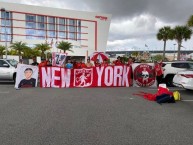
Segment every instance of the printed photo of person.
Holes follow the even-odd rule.
[[[25,78],[21,80],[18,86],[18,88],[21,88],[34,87],[36,86],[36,79],[34,78],[32,78],[33,71],[32,68],[26,68],[24,72]]]
[[[64,63],[66,59],[67,53],[59,53],[53,52],[52,55],[52,66],[56,66],[61,67]]]

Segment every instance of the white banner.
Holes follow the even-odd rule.
[[[22,88],[37,87],[38,77],[38,67],[36,66],[22,64],[18,64],[17,67],[17,73],[16,77],[15,88]]]

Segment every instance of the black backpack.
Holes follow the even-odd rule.
[[[165,103],[175,103],[174,97],[169,95],[170,94],[162,94],[158,96],[156,96],[156,102],[160,104]]]

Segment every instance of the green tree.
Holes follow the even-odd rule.
[[[155,61],[159,61],[164,60],[163,57],[164,56],[159,54],[157,55],[152,56],[152,59]]]
[[[52,59],[52,53],[50,52],[47,53],[47,58],[48,60]]]
[[[174,39],[176,40],[178,45],[177,60],[180,60],[180,52],[182,45],[183,40],[187,41],[187,40],[191,38],[192,32],[192,30],[187,26],[176,26],[172,31],[174,32],[172,32],[173,34],[173,39]]]
[[[42,58],[46,58],[45,55],[46,57],[45,52],[51,49],[50,45],[46,43],[40,43],[42,44],[37,44],[35,45],[35,49],[39,50],[41,52],[41,56]]]
[[[24,49],[23,52],[23,57],[26,58],[32,58],[33,55],[32,50],[31,48],[27,49]]]
[[[132,57],[137,57],[141,54],[137,51],[133,51],[131,54]]]
[[[69,51],[73,52],[72,47],[73,45],[71,43],[63,41],[60,41],[57,47],[59,49],[63,50],[64,52]]]
[[[159,40],[163,40],[164,42],[163,54],[163,58],[165,58],[165,56],[166,44],[167,40],[172,39],[172,31],[170,30],[172,30],[170,26],[166,26],[164,27],[159,29],[158,33],[157,34],[157,39]]]
[[[188,20],[187,22],[187,26],[192,27],[193,27],[193,15],[191,15]]]
[[[8,51],[8,55],[18,55],[18,52],[14,49],[10,49],[12,50]]]
[[[32,58],[37,56],[41,56],[41,51],[35,48],[33,48],[31,49],[32,53],[31,51],[32,54]]]
[[[0,45],[0,57],[2,58],[5,53],[5,46]]]
[[[13,49],[16,50],[17,54],[18,52],[19,58],[21,58],[22,54],[22,52],[23,54],[25,50],[28,49],[29,49],[29,48],[25,42],[24,44],[21,40],[20,42],[14,42],[14,43],[10,45],[10,49],[11,48]]]

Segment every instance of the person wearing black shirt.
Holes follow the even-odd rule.
[[[33,58],[33,63],[30,65],[38,66],[39,64],[36,60],[36,58]]]
[[[26,79],[21,80],[18,86],[18,88],[21,88],[34,87],[36,86],[36,79],[34,78],[32,78],[33,70],[30,68],[26,68],[24,72],[25,78]]]

